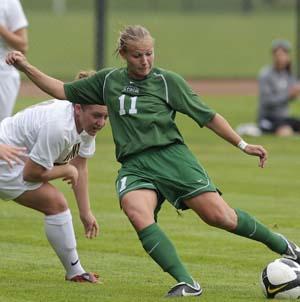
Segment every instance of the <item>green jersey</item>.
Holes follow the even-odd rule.
[[[107,106],[114,140],[116,145],[116,156],[118,161],[122,162],[128,157],[139,153],[150,148],[165,146],[175,143],[183,143],[183,139],[174,121],[175,117],[177,111],[189,116],[197,122],[202,127],[212,119],[215,114],[215,112],[206,106],[179,75],[172,72],[157,68],[153,68],[149,75],[144,80],[136,80],[129,77],[126,68],[110,68],[101,70],[91,77],[68,83],[64,85],[65,93],[68,100],[74,103],[87,104],[98,104]]]

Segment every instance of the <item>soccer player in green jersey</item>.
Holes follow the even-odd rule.
[[[13,65],[23,72],[40,88],[57,99],[67,99],[74,103],[107,105],[114,140],[116,145],[116,158],[122,165],[117,177],[116,186],[122,208],[136,231],[144,249],[161,268],[175,278],[178,283],[169,290],[166,296],[199,296],[203,290],[183,265],[172,243],[156,222],[157,214],[164,200],[168,200],[176,209],[192,209],[208,224],[247,238],[261,242],[277,253],[300,263],[300,249],[281,235],[273,232],[247,213],[239,209],[233,209],[223,199],[206,172],[185,144],[174,120],[177,111],[186,114],[196,121],[200,127],[207,127],[234,146],[239,147],[244,153],[259,157],[259,166],[263,168],[268,154],[262,146],[249,144],[243,141],[222,116],[206,106],[179,75],[163,69],[154,67],[154,41],[147,29],[141,26],[127,26],[120,35],[117,52],[125,61],[127,65],[125,68],[109,68],[101,70],[92,77],[66,84],[48,76],[29,63],[22,53],[14,51],[7,56],[6,62]]]

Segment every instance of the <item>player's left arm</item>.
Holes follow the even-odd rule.
[[[213,131],[218,135],[233,145],[238,147],[246,153],[250,155],[257,156],[260,158],[259,167],[263,168],[267,159],[267,152],[262,146],[258,145],[249,144],[245,143],[242,139],[232,128],[226,119],[219,114],[217,112],[215,115],[205,126]]]
[[[78,174],[77,170],[74,166],[69,164],[57,166],[55,166],[50,169],[48,169],[42,165],[36,162],[29,158],[26,162],[23,171],[23,180],[30,182],[47,182],[52,180],[61,178],[69,184],[75,186],[77,182],[78,178]]]
[[[77,183],[73,188],[74,193],[76,198],[77,204],[80,214],[80,218],[83,224],[85,229],[85,233],[87,238],[92,238],[97,236],[99,231],[99,227],[97,222],[91,210],[90,206],[90,202],[88,188],[88,174],[87,159],[82,157],[79,155],[72,160],[71,160],[70,164],[75,166],[77,168],[79,177]]]
[[[247,154],[257,156],[260,158],[259,166],[263,168],[267,157],[267,153],[263,146],[246,144],[237,133],[236,133],[225,119],[207,106],[180,76],[169,71],[166,75],[169,90],[168,88],[169,95],[168,102],[171,107],[175,110],[187,115],[196,121],[200,127],[206,126],[212,130],[221,137],[235,146],[237,146]]]

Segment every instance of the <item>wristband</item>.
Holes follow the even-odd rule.
[[[247,144],[244,140],[242,140],[238,143],[237,147],[243,151],[246,150],[244,149],[248,146],[248,142]]]

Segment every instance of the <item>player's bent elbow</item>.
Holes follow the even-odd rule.
[[[23,41],[22,44],[21,42],[18,48],[19,51],[22,52],[25,56],[27,52],[28,52],[29,46],[29,45],[27,41]]]
[[[33,182],[43,182],[45,181],[43,175],[35,173],[33,173],[30,171],[28,171],[24,169],[23,174],[23,179],[24,181]]]
[[[36,178],[34,177],[29,173],[24,172],[23,175],[23,180],[29,182],[36,182]]]
[[[26,44],[22,47],[21,48],[20,50],[25,56],[28,51],[28,48],[29,50],[28,44]]]

